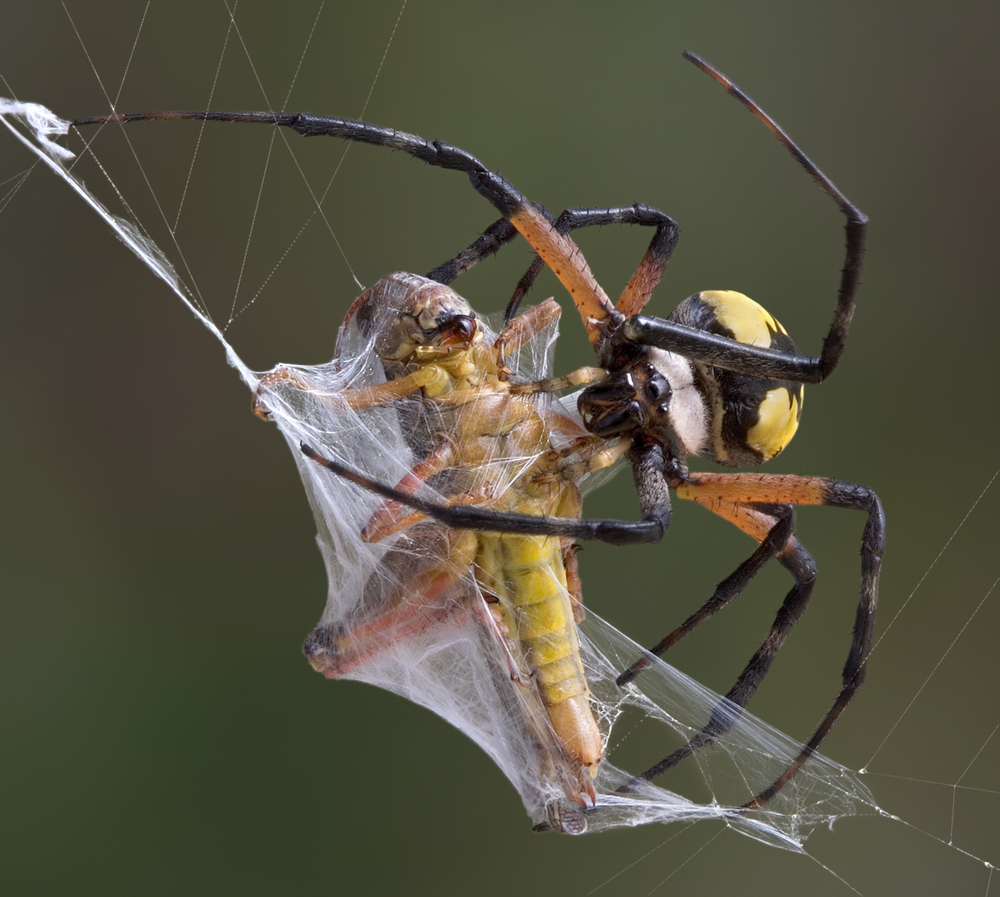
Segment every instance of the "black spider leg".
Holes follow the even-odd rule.
[[[656,228],[644,258],[645,267],[639,269],[654,271],[656,282],[670,258],[678,240],[679,228],[672,218],[656,208],[640,203],[629,206],[606,208],[579,208],[565,209],[553,222],[554,230],[566,237],[575,229],[616,224],[634,224]],[[454,257],[429,272],[428,278],[448,284],[517,236],[518,232],[505,218],[492,223],[476,241]],[[505,311],[504,322],[508,323],[517,315],[521,302],[546,264],[538,254],[518,283]],[[549,217],[547,211],[535,204],[541,210]],[[655,282],[647,287],[650,293]]]
[[[465,172],[475,190],[486,199],[507,219],[528,205],[534,206],[550,221],[552,215],[542,207],[529,203],[522,194],[501,176],[490,170],[469,152],[446,142],[437,140],[430,141],[406,132],[375,126],[362,121],[337,117],[316,116],[309,113],[265,112],[235,112],[204,110],[200,111],[172,111],[120,114],[81,118],[74,121],[73,126],[153,120],[192,120],[268,124],[289,128],[306,137],[329,136],[352,142],[369,144],[403,152],[435,167]],[[513,237],[503,225],[493,232],[494,225],[488,231],[487,243],[499,239],[501,245]]]
[[[868,219],[866,215],[845,197],[832,182],[771,117],[727,77],[695,54],[685,51],[684,56],[720,84],[770,130],[820,187],[838,206],[846,217],[846,252],[835,312],[820,356],[788,356],[771,350],[748,347],[743,351],[734,352],[719,337],[658,319],[637,316],[626,323],[623,332],[625,339],[681,353],[693,360],[743,373],[809,383],[820,383],[834,370],[844,350],[862,276]]]
[[[794,534],[795,522],[794,508],[790,505],[754,505],[755,509],[762,511],[768,510],[775,521],[765,538],[748,558],[729,576],[718,584],[712,596],[696,611],[617,677],[615,682],[620,688],[632,681],[644,670],[650,667],[654,659],[660,657],[703,622],[727,606],[744,591],[751,581],[770,560],[780,555],[782,549]],[[816,572],[814,564],[811,579],[815,579]]]
[[[885,543],[885,516],[879,499],[871,489],[850,483],[829,481],[826,505],[868,512],[868,518],[863,535],[861,550],[862,568],[860,596],[854,622],[851,646],[842,671],[842,688],[831,706],[799,753],[779,777],[744,806],[745,809],[756,809],[768,801],[789,782],[816,751],[864,682],[874,633],[874,624],[881,564]]]
[[[869,488],[837,481],[825,481],[824,505],[865,511],[869,515],[862,539],[862,568],[860,598],[856,613],[851,646],[842,671],[842,687],[835,700],[799,753],[770,785],[743,806],[746,810],[757,808],[775,796],[797,773],[819,747],[864,682],[873,634],[880,568],[885,541],[885,517],[878,497]],[[684,745],[640,775],[635,780],[651,780],[726,733],[737,723],[748,702],[762,681],[792,628],[804,614],[812,593],[817,573],[815,561],[797,539],[790,538],[777,553],[777,560],[793,575],[794,585],[786,596],[766,637],[704,727]],[[744,588],[749,579],[746,575],[758,561],[763,567],[763,550],[766,544],[772,557],[787,526],[794,530],[794,517],[787,516],[789,506],[757,503],[751,506],[775,518],[776,522],[754,554],[730,577],[722,582],[711,599],[687,621],[648,653],[659,654],[738,594],[725,595],[732,587]],[[647,658],[625,671],[619,679],[628,682],[649,663]]]
[[[369,478],[359,471],[321,455],[305,443],[299,443],[303,454],[345,479],[384,498],[399,502],[426,514],[451,528],[491,532],[564,537],[599,541],[614,545],[655,542],[661,540],[669,525],[671,507],[667,487],[663,476],[664,464],[662,449],[654,445],[635,448],[629,453],[643,514],[641,521],[628,521],[612,519],[595,519],[559,518],[498,511],[470,505],[444,505],[408,494]]]
[[[431,270],[426,276],[430,279],[446,285],[451,283],[487,257],[495,254],[505,245],[517,237],[519,232],[507,219],[501,218],[494,222],[471,244],[452,258]],[[546,217],[550,217],[549,213],[545,210]],[[541,210],[542,206],[536,206]]]
[[[429,141],[419,136],[350,119],[317,116],[306,113],[262,112],[172,111],[120,114],[76,119],[74,126],[154,120],[192,120],[268,124],[286,127],[304,136],[329,136],[401,151],[436,167],[466,172],[475,190],[492,204],[503,217],[503,222],[496,222],[464,252],[430,272],[431,278],[446,283],[513,238],[516,230],[508,220],[529,207],[540,213],[547,222],[553,223],[552,215],[544,206],[530,202],[500,175],[490,170],[469,152],[443,141]],[[662,212],[641,204],[618,209],[570,210],[568,221],[578,217],[580,227],[603,223],[636,223],[658,227],[645,258],[655,259],[661,271],[676,241],[677,225]],[[508,321],[517,309],[508,308]],[[573,288],[564,281],[564,285],[573,293]]]
[[[789,505],[773,505],[757,504],[752,507],[773,517],[775,522],[765,539],[747,560],[729,577],[721,582],[710,599],[639,661],[621,674],[616,682],[621,685],[631,681],[643,669],[649,666],[649,655],[660,655],[692,630],[702,621],[727,605],[743,591],[750,581],[771,558],[776,558],[793,576],[794,584],[786,596],[768,633],[734,684],[714,709],[707,723],[682,746],[638,776],[635,780],[652,780],[728,732],[739,720],[745,707],[762,681],[792,628],[805,611],[811,596],[817,574],[816,564],[810,554],[793,536],[795,521],[794,509]]]

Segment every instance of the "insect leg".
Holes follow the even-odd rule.
[[[409,395],[431,384],[442,374],[434,365],[426,365],[402,377],[369,386],[342,389],[332,394],[324,393],[320,387],[300,372],[292,368],[280,366],[264,375],[257,384],[252,401],[252,412],[264,421],[271,421],[272,413],[266,402],[266,397],[285,386],[313,394],[314,398],[329,403],[333,406],[348,407],[357,410],[384,405]]]
[[[367,542],[377,542],[419,520],[424,515],[404,514],[401,503],[389,500],[375,511],[362,531],[362,538]],[[419,462],[397,483],[395,488],[401,493],[413,494],[430,478],[445,469],[453,462],[454,450],[451,442],[445,441],[438,446],[426,457]]]
[[[390,552],[384,559],[379,574],[370,577],[356,607],[345,620],[333,625],[320,625],[306,639],[303,650],[314,669],[330,678],[341,678],[370,659],[434,626],[450,620],[456,625],[462,624],[471,608],[463,593],[455,591],[455,587],[472,566],[477,546],[475,533],[457,533],[443,529],[423,538],[436,540],[436,550],[415,561],[411,552]]]

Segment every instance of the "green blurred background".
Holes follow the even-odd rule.
[[[325,582],[309,510],[283,440],[249,414],[249,396],[212,338],[66,187],[39,167],[0,213],[4,395],[0,783],[0,884],[11,894],[525,893],[636,894],[676,892],[812,893],[986,894],[989,870],[943,843],[1000,862],[1000,767],[996,593],[972,616],[998,574],[995,484],[914,594],[925,573],[999,467],[996,388],[998,197],[997,8],[995,4],[605,3],[488,5],[410,0],[396,28],[399,0],[324,5],[290,97],[286,98],[319,5],[262,3],[236,12],[257,76],[232,34],[211,103],[218,108],[262,108],[262,84],[274,107],[358,117],[465,146],[549,208],[646,202],[669,211],[684,233],[653,310],[664,313],[698,288],[740,289],[767,305],[807,352],[817,353],[832,310],[843,244],[841,216],[758,123],[678,55],[685,46],[707,56],[758,100],[872,219],[865,280],[846,358],[830,383],[808,390],[803,429],[773,469],[860,481],[880,492],[890,521],[876,648],[867,685],[823,749],[866,777],[881,805],[911,825],[869,815],[814,834],[805,857],[770,849],[714,825],[654,827],[575,839],[533,835],[516,794],[479,749],[427,712],[364,685],[323,681],[298,654],[325,601]],[[310,215],[310,201],[281,141],[276,142],[242,281],[239,274],[271,136],[267,128],[206,129],[178,230],[186,261],[218,323],[253,300],[226,332],[251,367],[326,360],[355,286],[344,257],[366,286],[393,269],[426,271],[471,240],[493,217],[462,177],[363,146],[350,149],[323,209],[344,251]],[[122,111],[206,106],[229,23],[225,6],[186,1],[151,5],[105,2],[66,4],[106,88]],[[640,642],[654,641],[691,611],[748,552],[750,542],[697,508],[680,507],[661,547],[586,548],[582,558],[587,604]],[[750,709],[791,734],[805,736],[836,693],[855,609],[861,518],[833,510],[803,511],[799,529],[823,571],[813,604]],[[61,3],[8,4],[0,37],[1,92],[45,104],[67,118],[107,111],[105,96]],[[788,588],[781,571],[768,571],[743,600],[677,649],[671,661],[718,691],[729,688]],[[172,220],[184,185],[199,126],[152,123],[128,132]],[[642,253],[647,233],[608,229],[580,236],[596,273],[615,294]],[[499,310],[529,256],[520,246],[471,273],[459,286],[479,309]],[[102,161],[151,231],[160,220],[119,137],[109,129],[96,144]],[[344,151],[339,143],[290,138],[311,181],[324,185]],[[636,515],[631,486],[624,476],[589,499],[589,515]],[[0,136],[0,178],[10,189],[32,160],[11,138]],[[588,360],[585,341],[568,316],[556,366],[561,372]],[[85,162],[89,186],[113,199],[98,169]],[[562,294],[550,277],[535,295]]]

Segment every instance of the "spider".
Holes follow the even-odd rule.
[[[777,455],[795,434],[801,412],[803,383],[819,383],[833,372],[844,350],[862,273],[867,220],[771,118],[731,80],[695,54],[685,51],[685,57],[724,87],[770,130],[846,216],[846,256],[834,315],[819,357],[802,355],[777,321],[749,297],[731,291],[705,291],[688,298],[665,319],[640,316],[677,244],[678,225],[664,212],[643,204],[601,209],[568,209],[556,218],[462,148],[354,120],[283,112],[162,112],[114,115],[76,120],[75,125],[157,119],[193,119],[272,124],[290,128],[305,136],[332,136],[401,151],[433,166],[465,172],[472,186],[503,216],[466,249],[427,276],[446,284],[520,234],[539,256],[522,279],[506,311],[509,320],[543,264],[550,268],[569,292],[582,319],[604,378],[584,388],[577,403],[586,428],[594,435],[625,441],[642,512],[640,521],[567,519],[502,512],[471,506],[440,506],[373,481],[332,461],[326,466],[391,500],[408,504],[454,528],[593,539],[620,545],[661,540],[670,522],[670,492],[707,507],[760,542],[756,549],[701,607],[618,678],[623,687],[650,662],[735,598],[772,557],[792,575],[793,584],[762,643],[699,734],[638,777],[651,780],[730,728],[762,681],[782,644],[808,604],[818,571],[812,557],[794,536],[794,506],[824,505],[864,511],[868,517],[862,538],[860,598],[840,692],[796,757],[774,781],[743,806],[758,808],[790,781],[822,743],[864,681],[871,646],[885,526],[880,499],[867,487],[821,477],[689,472],[684,459],[694,454],[728,466],[757,465]],[[654,233],[644,256],[616,304],[612,304],[569,235],[577,228],[624,223],[653,227]],[[559,389],[571,381],[558,379],[524,389]]]

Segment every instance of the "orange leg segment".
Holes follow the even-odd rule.
[[[576,243],[571,238],[559,234],[542,214],[532,206],[524,204],[509,217],[510,221],[525,238],[558,278],[570,294],[585,324],[590,340],[594,343],[600,336],[595,324],[602,322],[614,313],[614,309],[607,295],[594,276]]]

